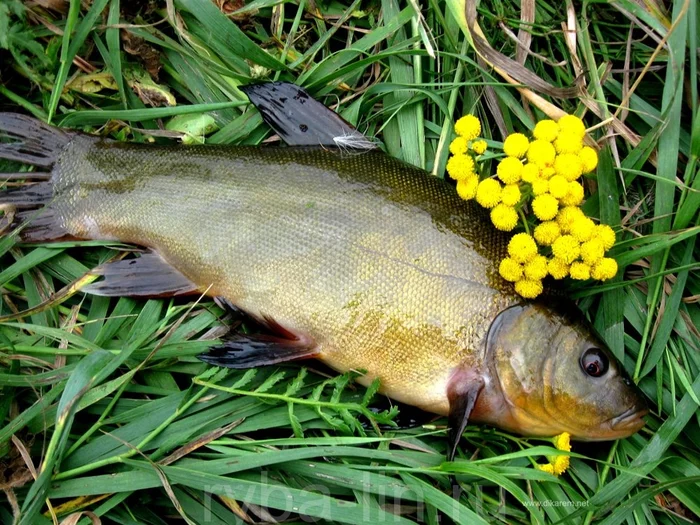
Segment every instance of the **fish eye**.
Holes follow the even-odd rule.
[[[583,354],[580,360],[580,363],[582,368],[586,374],[592,377],[601,377],[608,371],[609,365],[608,357],[598,348],[588,348]]]

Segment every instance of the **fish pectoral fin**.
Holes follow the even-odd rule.
[[[281,337],[266,335],[249,335],[239,334],[220,345],[210,348],[208,352],[198,356],[199,359],[207,363],[223,367],[238,369],[245,369],[281,363],[301,359],[313,358],[319,354],[317,346],[311,342],[303,339],[289,339]]]
[[[449,428],[448,437],[448,449],[447,460],[452,461],[455,456],[457,447],[464,431],[468,423],[469,418],[474,408],[479,394],[484,386],[484,381],[482,377],[475,372],[462,370],[458,370],[448,386],[448,397],[450,409],[448,419]]]
[[[252,104],[256,107],[267,124],[290,146],[318,146],[341,147],[365,150],[374,149],[376,144],[356,129],[335,112],[314,99],[300,86],[287,82],[270,82],[245,86],[240,88],[249,98]]]
[[[116,261],[108,263],[96,269],[95,273],[103,276],[103,280],[97,281],[84,287],[82,291],[95,295],[105,296],[156,297],[168,297],[198,293],[198,287],[154,252],[146,252],[137,258]]]

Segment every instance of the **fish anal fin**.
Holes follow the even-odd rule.
[[[447,391],[450,410],[448,418],[449,427],[447,460],[452,461],[455,456],[458,444],[467,425],[471,414],[474,409],[478,397],[484,386],[484,379],[477,372],[462,368],[458,368],[452,377]]]
[[[104,279],[83,287],[82,291],[95,295],[108,296],[152,297],[170,297],[197,293],[199,288],[181,273],[170,265],[154,252],[147,252],[136,258],[116,261],[107,263],[95,271]]]
[[[302,338],[291,339],[283,337],[268,335],[256,335],[238,334],[221,344],[210,348],[207,353],[201,354],[197,358],[207,363],[222,367],[238,369],[245,369],[316,357],[319,353],[318,348],[312,341]]]
[[[300,86],[286,82],[271,82],[240,87],[249,97],[251,102],[258,109],[266,123],[290,146],[320,146],[349,148],[362,150],[373,149],[376,145],[335,112],[314,99]]]

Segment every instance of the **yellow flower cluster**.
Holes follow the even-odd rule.
[[[569,276],[573,279],[584,280],[591,278],[598,280],[606,280],[612,278],[617,272],[617,264],[614,259],[604,257],[605,251],[610,249],[615,243],[615,233],[608,225],[595,225],[592,220],[585,216],[579,207],[568,206],[561,209],[552,220],[542,222],[534,228],[533,236],[527,233],[518,233],[511,238],[508,247],[508,257],[504,258],[499,267],[499,272],[504,279],[515,283],[515,291],[525,298],[536,298],[543,290],[542,279],[549,275],[558,280]],[[552,252],[549,258],[539,253],[541,246]]]
[[[558,476],[564,473],[570,465],[570,457],[566,455],[547,456],[549,462],[546,464],[535,464],[536,468],[545,472]],[[571,452],[570,438],[570,434],[566,432],[552,438],[552,442],[556,449],[568,452]]]
[[[487,149],[486,141],[478,138],[481,132],[481,124],[478,118],[472,115],[465,115],[455,123],[455,131],[458,135],[451,143],[449,149],[452,155],[448,161],[446,167],[448,174],[457,181],[457,192],[462,199],[469,200],[476,196],[479,183],[479,178],[476,172],[475,155],[482,155]]]
[[[532,235],[525,233],[514,235],[508,247],[509,256],[500,264],[500,275],[514,284],[516,292],[527,298],[534,298],[543,292],[542,280],[549,274],[555,279],[565,278],[607,280],[617,273],[616,261],[603,255],[615,244],[615,233],[608,225],[597,225],[582,212],[580,206],[584,199],[584,186],[579,182],[580,176],[595,171],[599,157],[594,149],[584,145],[585,126],[581,119],[572,115],[565,115],[557,121],[543,120],[536,124],[531,139],[520,133],[512,133],[504,140],[503,149],[506,156],[497,165],[495,178],[478,179],[475,154],[480,156],[486,149],[485,141],[477,139],[482,129],[479,120],[471,114],[458,120],[454,127],[458,137],[450,144],[451,157],[446,167],[451,177],[457,180],[457,192],[463,200],[475,199],[478,204],[490,210],[491,221],[497,229],[510,232],[518,226],[521,211],[528,206],[534,216]]]

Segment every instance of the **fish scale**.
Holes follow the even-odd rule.
[[[53,176],[56,192],[55,205],[68,232],[78,237],[123,240],[152,248],[200,288],[222,296],[256,317],[270,317],[290,331],[312,338],[320,348],[320,358],[338,370],[365,369],[365,384],[379,376],[384,392],[396,399],[445,414],[449,410],[444,388],[451,370],[467,359],[477,365],[486,330],[495,314],[519,300],[497,275],[497,263],[505,254],[506,238],[488,225],[486,215],[462,200],[442,180],[426,178],[422,172],[378,152],[356,154],[313,148],[303,148],[129,147],[88,137],[77,137],[69,151],[59,157]]]
[[[576,306],[548,292],[539,301],[524,301],[498,273],[498,264],[506,256],[508,235],[493,228],[486,211],[460,199],[450,184],[378,151],[339,117],[290,83],[275,83],[243,88],[280,136],[292,144],[308,144],[320,139],[324,147],[173,146],[126,144],[59,130],[20,115],[0,113],[0,136],[12,141],[0,144],[0,157],[53,168],[50,181],[0,193],[0,208],[23,210],[9,217],[13,226],[26,221],[19,233],[23,240],[49,242],[68,237],[125,241],[151,248],[153,252],[95,269],[105,279],[83,287],[84,292],[104,295],[169,296],[198,291],[219,297],[267,324],[269,334],[235,334],[199,357],[210,364],[245,369],[315,356],[339,371],[363,371],[358,380],[366,385],[378,377],[382,392],[393,398],[449,417],[448,459],[454,457],[457,442],[468,420],[483,422],[526,435],[550,436],[568,431],[574,439],[599,440],[629,436],[644,425],[645,399]],[[359,149],[335,148],[337,137],[350,137]],[[286,110],[270,119],[272,107]]]

